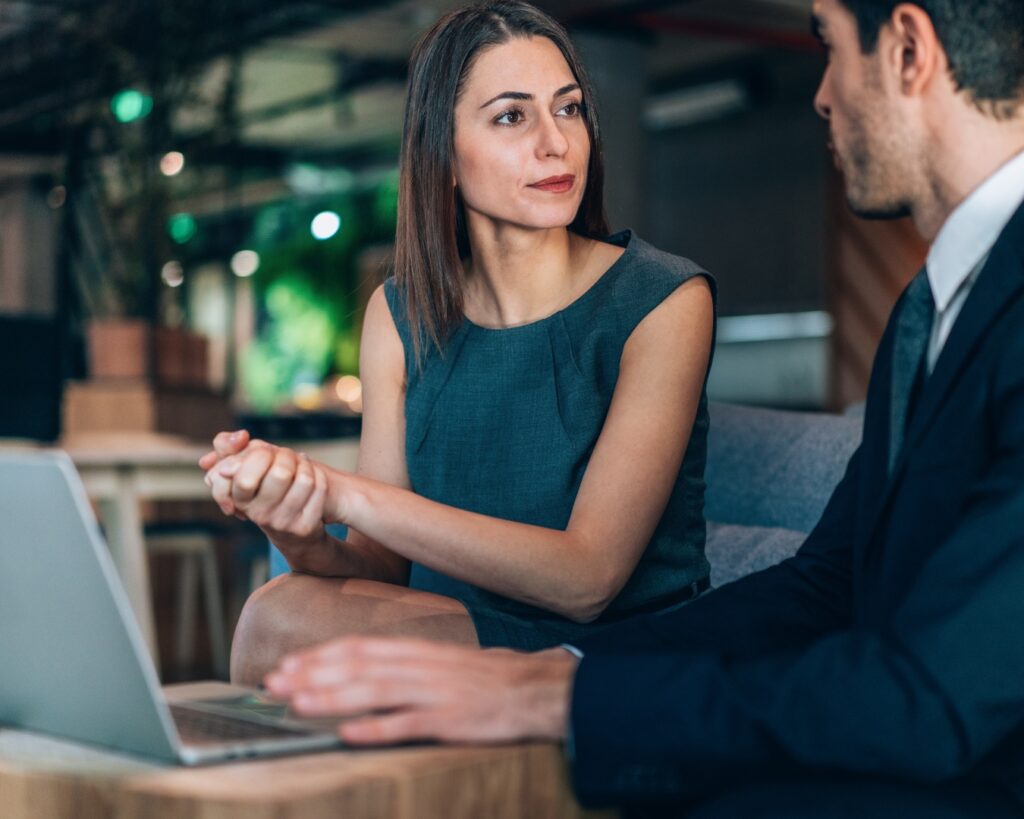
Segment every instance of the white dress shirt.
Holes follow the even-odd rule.
[[[936,309],[928,351],[928,373],[932,370],[974,283],[1000,234],[1024,200],[1024,152],[1004,165],[977,188],[955,209],[944,224],[930,250],[927,261],[928,274]]]

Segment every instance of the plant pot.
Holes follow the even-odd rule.
[[[148,380],[163,386],[203,388],[208,386],[208,341],[206,337],[183,328],[153,327],[142,319],[107,319],[90,322],[88,333],[90,375],[95,380]],[[150,371],[149,346],[155,342],[155,374]]]
[[[143,379],[147,377],[149,368],[148,361],[151,327],[147,322],[141,319],[104,319],[91,321],[87,330],[90,375],[95,379]]]

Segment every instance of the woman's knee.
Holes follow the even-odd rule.
[[[249,685],[257,685],[285,654],[346,634],[368,634],[413,637],[472,645],[478,645],[474,626],[464,606],[456,600],[379,582],[355,579],[328,578],[292,573],[276,578],[253,593],[243,609],[232,646],[231,675],[233,681]]]
[[[231,680],[249,685],[259,684],[264,674],[272,668],[283,654],[300,647],[304,634],[308,636],[311,610],[322,606],[322,599],[332,593],[336,594],[336,581],[291,572],[275,578],[254,592],[247,601],[240,615],[232,643]]]

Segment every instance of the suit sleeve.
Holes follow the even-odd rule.
[[[1024,723],[1024,594],[1024,376],[1019,372],[1024,350],[1012,350],[1018,373],[992,396],[993,457],[983,475],[974,482],[956,528],[932,554],[901,599],[884,633],[838,629],[802,645],[773,644],[763,655],[741,655],[708,645],[674,648],[666,642],[629,655],[591,649],[580,664],[574,687],[571,717],[575,743],[574,773],[577,790],[585,803],[596,804],[651,797],[690,798],[766,772],[823,771],[892,776],[921,783],[948,780],[968,772]],[[754,616],[779,620],[759,594]],[[788,609],[792,604],[781,598],[774,605]]]
[[[594,651],[635,653],[640,651],[683,650],[725,651],[738,656],[800,646],[850,622],[852,540],[861,457],[860,449],[853,455],[820,520],[796,555],[780,564],[721,587],[674,612],[631,619],[573,643],[584,655]]]

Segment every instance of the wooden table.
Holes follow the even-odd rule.
[[[0,728],[0,815],[5,819],[312,819],[577,819],[615,814],[582,811],[572,794],[561,748],[549,742],[479,747],[424,746],[367,751],[338,751],[189,769],[160,765],[40,735]]]
[[[140,503],[147,500],[204,500],[211,496],[196,461],[211,447],[176,436],[145,432],[98,432],[77,434],[61,441],[59,446],[71,456],[89,496],[96,502],[106,530],[106,540],[154,662],[158,662],[155,623]],[[310,457],[341,469],[355,469],[359,441],[353,438],[336,441],[304,442],[301,447]]]

